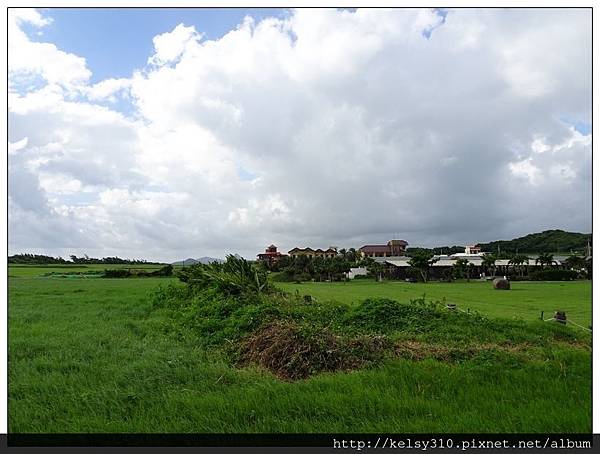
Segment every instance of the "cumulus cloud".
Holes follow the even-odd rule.
[[[591,136],[582,134],[562,118],[589,124],[591,116],[591,16],[585,10],[436,10],[300,9],[283,18],[247,19],[218,40],[208,40],[192,26],[182,24],[155,37],[146,68],[138,68],[130,79],[110,79],[91,85],[84,58],[62,52],[50,43],[33,43],[19,26],[25,21],[40,27],[49,21],[34,11],[12,19],[9,108],[11,227],[39,210],[46,225],[71,232],[69,246],[34,229],[10,236],[11,249],[76,250],[166,259],[238,251],[249,258],[273,241],[284,249],[301,245],[355,247],[400,236],[413,245],[440,245],[507,238],[548,228],[591,231]],[[122,95],[131,106],[131,116],[125,116],[99,103]],[[56,69],[50,72],[33,60],[37,52],[56,60]],[[23,91],[32,74],[44,80]],[[66,79],[64,71],[71,64],[79,68]],[[14,61],[11,55],[22,47],[27,52]]]
[[[8,47],[9,69],[9,86],[18,86],[24,89],[28,88],[23,83],[35,80],[36,75],[49,84],[57,84],[70,90],[76,90],[91,77],[91,73],[86,66],[85,58],[61,51],[54,44],[31,41],[22,29],[22,24],[29,24],[39,28],[47,26],[52,22],[49,18],[41,16],[39,12],[33,9],[11,8],[8,13]]]
[[[186,50],[190,46],[197,42],[202,37],[197,32],[193,26],[186,27],[184,24],[178,24],[172,31],[164,33],[153,38],[154,49],[155,51],[154,55],[147,60],[149,64],[161,65],[173,62],[179,58]]]
[[[116,102],[118,94],[125,92],[130,88],[131,83],[130,79],[122,78],[117,79],[111,78],[112,79],[107,79],[93,85],[87,90],[87,96],[90,100],[97,101],[107,100],[111,102]]]

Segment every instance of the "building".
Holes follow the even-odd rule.
[[[286,255],[281,253],[277,251],[277,247],[275,245],[271,245],[266,248],[264,253],[261,253],[257,255],[259,261],[265,262],[268,266],[276,262]]]
[[[366,245],[359,248],[359,251],[363,257],[391,257],[404,256],[406,252],[406,247],[409,243],[404,240],[391,240],[385,245]]]
[[[481,247],[477,244],[473,244],[475,245],[471,245],[465,246],[465,254],[469,255],[473,255],[480,254],[481,252]]]
[[[354,268],[350,268],[349,273],[348,271],[347,276],[349,279],[353,279],[358,276],[366,276],[368,275],[368,271],[366,267],[352,267]]]
[[[313,250],[312,248],[297,248],[297,247],[287,252],[292,257],[303,256],[307,256],[312,258],[316,257],[320,257],[331,258],[337,256],[337,249],[333,247],[330,247],[326,250],[321,249],[317,249]]]

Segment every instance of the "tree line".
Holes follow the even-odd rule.
[[[70,255],[70,261],[66,260],[61,257],[53,257],[44,255],[30,254],[15,254],[17,255],[8,256],[8,264],[15,264],[46,265],[52,264],[61,265],[84,264],[118,264],[143,265],[141,264],[157,265],[162,263],[137,259],[132,260],[116,257],[92,258],[86,255],[82,257],[78,257],[75,255]]]
[[[536,280],[571,280],[579,278],[586,278],[591,279],[592,273],[592,258],[577,254],[571,254],[562,264],[558,263],[550,253],[541,253],[535,260],[537,266],[535,270],[531,269],[528,256],[523,254],[513,254],[508,261],[508,266],[502,271],[512,278],[516,278]],[[430,269],[439,259],[429,252],[423,250],[415,252],[408,262],[410,266],[409,273],[417,276],[425,283],[430,279]],[[451,281],[455,279],[470,279],[476,276],[476,266],[464,258],[458,258],[452,266],[444,270],[440,278],[445,281]],[[482,256],[482,262],[479,270],[489,276],[496,276],[497,270],[497,261],[500,257],[494,254],[489,253]]]
[[[510,240],[501,240],[479,244],[483,252],[490,252],[495,253],[506,254],[533,253],[570,253],[587,254],[588,244],[592,245],[592,234],[588,234],[572,232],[568,232],[556,229],[531,234],[518,238]]]

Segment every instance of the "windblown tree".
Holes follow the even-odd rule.
[[[434,254],[424,251],[415,251],[412,256],[408,262],[411,268],[416,269],[422,278],[423,282],[428,282],[428,274],[429,268],[440,259],[434,258]]]

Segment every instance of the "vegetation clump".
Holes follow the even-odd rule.
[[[173,269],[172,265],[166,265],[159,269],[151,272],[148,272],[144,270],[135,270],[122,268],[116,269],[105,269],[101,277],[108,278],[119,278],[142,277],[168,277],[173,275]]]
[[[256,364],[264,367],[283,379],[304,379],[316,373],[355,369],[380,360],[389,344],[386,338],[382,336],[366,336],[349,339],[334,334],[326,328],[287,321],[278,321],[261,328],[253,333],[244,340],[241,346],[240,359],[241,364]]]
[[[303,379],[318,373],[354,369],[376,364],[390,357],[399,357],[417,360],[431,358],[443,361],[455,361],[477,357],[488,358],[496,354],[514,356],[517,348],[545,348],[556,342],[579,343],[581,335],[563,326],[551,326],[547,323],[489,319],[475,312],[449,311],[444,302],[429,302],[423,297],[403,303],[387,298],[368,298],[354,305],[305,298],[299,292],[287,293],[279,291],[268,282],[265,272],[239,257],[229,256],[225,263],[199,264],[179,273],[180,280],[186,284],[158,289],[154,296],[154,309],[167,311],[172,322],[167,328],[181,337],[194,339],[203,346],[220,349],[227,354],[233,363],[241,365],[253,364],[266,368],[281,378],[290,380]]]
[[[577,271],[572,270],[558,269],[541,269],[543,270],[533,271],[530,274],[530,280],[537,281],[568,281],[577,279],[579,275]]]
[[[387,333],[395,331],[414,330],[418,330],[431,324],[432,320],[438,319],[444,315],[435,303],[430,302],[426,302],[424,298],[412,300],[410,304],[402,304],[393,300],[385,298],[370,298],[365,300],[348,313],[344,320],[344,324],[355,329],[359,329],[364,332],[383,333]]]

